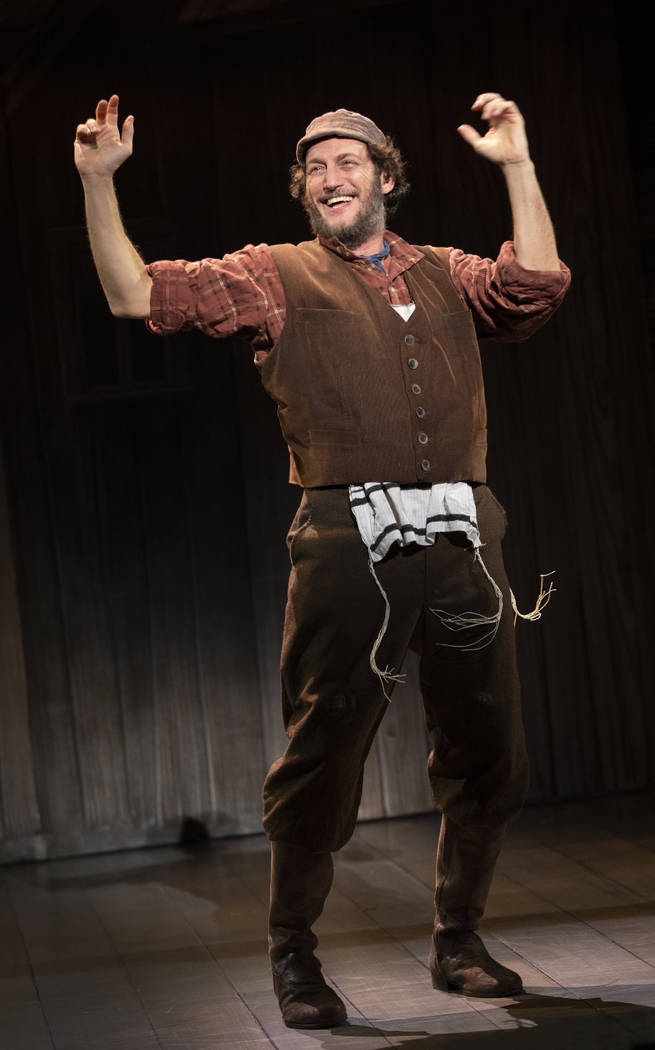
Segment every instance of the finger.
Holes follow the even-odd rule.
[[[117,94],[112,94],[107,105],[107,123],[117,126],[118,124],[118,114],[119,98]]]
[[[502,99],[502,96],[496,92],[486,92],[477,96],[471,108],[473,110],[479,110],[488,102],[495,99]]]
[[[478,143],[482,140],[482,136],[471,126],[465,124],[458,127],[457,130],[463,139],[475,148]]]
[[[485,105],[480,114],[481,118],[488,121],[496,122],[504,117],[512,114],[516,108],[513,102],[502,100],[493,100]]]
[[[96,107],[95,118],[98,124],[104,124],[106,119],[107,109],[107,99],[101,99],[98,103]]]
[[[80,141],[86,142],[91,141],[95,138],[95,132],[86,124],[81,124],[77,126],[76,133],[76,138]]]
[[[132,148],[134,133],[134,115],[129,115],[124,121],[122,130],[121,139],[122,145]]]
[[[77,131],[77,137],[80,141],[89,142],[93,142],[97,137],[99,128],[94,118],[88,118],[85,124],[79,125]]]

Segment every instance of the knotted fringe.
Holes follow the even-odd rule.
[[[527,614],[523,614],[519,611],[514,594],[510,589],[511,602],[514,613],[514,626],[518,618],[534,622],[541,618],[543,608],[549,603],[551,595],[556,591],[552,581],[549,582],[548,590],[544,590],[544,581],[547,576],[554,575],[555,570],[540,575],[540,589],[534,609]]]
[[[394,674],[394,668],[387,668],[383,670],[378,667],[376,660],[376,654],[387,630],[390,616],[390,605],[387,595],[376,574],[372,557],[369,550],[368,561],[369,570],[384,600],[385,610],[383,621],[371,651],[369,659],[370,667],[380,680],[384,698],[390,703],[391,699],[386,690],[386,683],[391,682],[403,682],[406,676],[402,674]]]
[[[476,627],[483,627],[488,625],[491,629],[479,638],[473,639],[468,643],[464,644],[452,643],[439,643],[447,647],[457,648],[463,651],[476,651],[484,648],[492,643],[499,628],[503,607],[503,596],[500,589],[489,573],[480,554],[480,549],[476,546],[474,556],[490,583],[498,600],[498,611],[492,615],[486,615],[471,611],[455,614],[450,614],[441,609],[431,609],[443,625],[451,631],[456,632]]]

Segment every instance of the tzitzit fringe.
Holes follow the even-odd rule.
[[[476,651],[484,648],[492,643],[499,628],[503,607],[503,598],[501,590],[489,573],[480,554],[480,549],[476,546],[474,558],[479,564],[490,583],[498,600],[498,611],[492,615],[486,615],[472,611],[455,614],[450,614],[442,609],[430,609],[449,631],[457,632],[476,627],[483,627],[488,625],[490,629],[479,638],[474,639],[465,644],[453,643],[439,643],[447,647],[457,648],[462,651]]]
[[[514,626],[519,618],[533,622],[541,619],[542,611],[549,602],[551,596],[556,590],[551,580],[547,590],[544,589],[544,581],[546,577],[554,575],[555,570],[543,574],[540,574],[540,589],[534,609],[531,612],[524,614],[519,611],[513,591],[510,588],[511,603],[514,614]]]
[[[368,562],[369,570],[384,600],[385,606],[385,611],[382,625],[370,653],[369,662],[372,670],[379,678],[385,699],[390,703],[391,699],[386,688],[388,682],[403,682],[406,676],[402,674],[394,674],[394,668],[379,669],[376,660],[377,651],[384,637],[388,626],[390,615],[390,606],[388,598],[375,572],[373,561],[369,550]]]

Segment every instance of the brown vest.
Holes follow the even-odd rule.
[[[423,482],[486,481],[486,411],[480,358],[471,312],[464,307],[450,277],[447,249],[419,248],[426,256],[403,274],[417,309],[406,323],[375,288],[369,287],[350,264],[316,241],[273,246],[271,250],[284,286],[287,309],[286,323],[278,343],[259,366],[264,387],[277,404],[278,417],[291,454],[290,482],[307,487],[338,485],[368,481]]]

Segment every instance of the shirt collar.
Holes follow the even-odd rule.
[[[383,235],[390,247],[389,278],[394,278],[422,259],[425,255],[417,248],[409,244],[400,237],[386,229]],[[319,235],[317,239],[324,247],[338,255],[346,261],[353,262],[363,259],[345,246],[337,237],[325,238]]]

